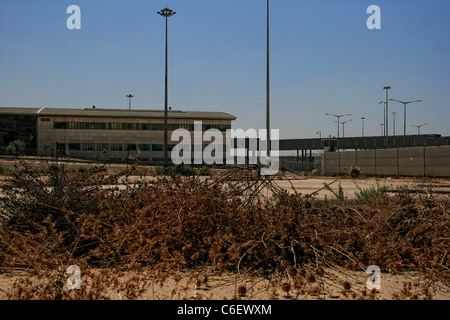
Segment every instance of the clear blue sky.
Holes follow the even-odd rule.
[[[237,116],[233,128],[265,128],[266,0],[57,0],[0,0],[0,106],[23,106],[80,108],[84,107],[127,108],[127,93],[135,94],[132,103],[134,108],[162,109],[164,102],[164,19],[155,12],[167,6],[178,13],[169,19],[169,105],[176,109],[206,111],[223,111]],[[326,112],[335,114],[352,113],[351,121],[345,125],[345,136],[361,136],[361,116],[366,117],[365,135],[379,135],[384,109],[378,102],[386,97],[382,86],[392,86],[388,97],[401,100],[425,100],[408,106],[407,130],[410,135],[418,131],[411,124],[429,123],[420,132],[450,135],[450,0],[271,0],[271,127],[279,129],[282,138],[316,137],[319,129],[323,136],[336,135],[337,125],[334,117],[324,116]],[[81,7],[81,30],[70,30],[66,28],[67,8],[71,3]],[[378,5],[381,9],[381,30],[369,30],[366,26],[368,5]],[[389,111],[397,111],[396,133],[403,133],[403,105],[391,101]],[[392,133],[392,115],[389,120]]]

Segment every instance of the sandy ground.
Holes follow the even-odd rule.
[[[138,276],[139,280],[134,280],[146,285],[146,289],[139,299],[150,300],[229,300],[235,299],[244,300],[332,300],[357,299],[394,300],[397,294],[400,299],[425,299],[424,288],[428,288],[432,300],[450,300],[450,287],[440,284],[435,284],[430,287],[424,285],[424,281],[415,273],[409,272],[396,275],[385,273],[380,273],[380,288],[371,295],[371,290],[367,286],[367,280],[371,275],[363,271],[350,271],[342,269],[326,269],[323,277],[318,279],[315,283],[308,284],[300,290],[294,286],[294,279],[285,277],[281,278],[274,277],[270,279],[255,276],[251,277],[234,273],[224,273],[220,274],[191,272],[182,272],[175,276],[169,276],[162,281],[160,277],[152,278],[151,274],[142,273]],[[5,300],[7,292],[11,292],[13,284],[18,279],[31,276],[21,273],[13,272],[0,275],[0,299]],[[117,290],[113,287],[108,287],[108,296],[114,300],[125,299],[123,291]],[[281,285],[288,282],[292,285],[289,292],[283,291]],[[346,280],[350,285],[350,291],[343,290],[343,284]],[[247,289],[244,295],[239,295],[239,289],[242,285]],[[119,283],[125,283],[130,274],[125,274]],[[87,285],[82,273],[81,278],[81,285]],[[405,287],[408,283],[412,286],[405,292]],[[322,289],[314,293],[314,288]],[[65,290],[68,290],[65,283]],[[207,278],[205,283],[205,274]]]
[[[376,188],[386,186],[391,190],[397,190],[401,188],[415,191],[420,190],[421,192],[432,191],[439,192],[439,195],[446,196],[450,196],[450,178],[437,178],[403,177],[398,178],[384,177],[380,178],[372,177],[364,177],[353,179],[346,177],[342,177],[336,181],[337,177],[313,176],[302,176],[294,174],[288,174],[284,177],[274,177],[275,182],[281,187],[291,193],[297,192],[302,195],[311,194],[318,191],[314,196],[318,199],[332,199],[336,196],[331,191],[324,187],[325,184],[330,184],[330,188],[337,193],[340,185],[346,198],[351,199],[355,197],[355,193],[368,188],[372,187]],[[114,187],[124,188],[128,185],[144,181],[151,181],[157,177],[153,176],[130,176],[127,181],[124,177],[119,180],[120,184]],[[124,164],[115,164],[102,166],[102,164],[91,164],[106,168],[106,174],[117,174],[128,167]],[[67,166],[69,171],[76,171],[80,166],[89,167],[87,163],[72,163]],[[13,169],[15,161],[0,159],[0,164],[4,167]],[[48,163],[45,161],[34,161],[35,165],[47,167]],[[220,169],[216,172],[224,172],[224,170]],[[5,178],[0,175],[0,181]]]

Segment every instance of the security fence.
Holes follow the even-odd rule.
[[[416,176],[445,177],[450,177],[450,145],[436,146],[423,146],[419,147],[379,149],[346,151],[327,152],[322,155],[321,162],[321,170],[323,174],[333,174],[340,175],[345,174],[352,168],[359,167],[361,174],[374,175]]]

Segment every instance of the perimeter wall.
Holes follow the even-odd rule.
[[[446,146],[439,146],[400,148],[381,149],[346,151],[324,153],[321,158],[321,169],[322,173],[327,175],[334,174],[338,175],[345,174],[353,167],[359,167],[361,174],[374,175],[413,176],[450,177],[450,146]]]

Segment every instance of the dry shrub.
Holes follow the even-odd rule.
[[[32,269],[46,281],[40,287],[29,283],[20,284],[12,297],[24,298],[105,299],[112,296],[107,293],[118,289],[121,298],[137,299],[145,288],[145,282],[130,280],[119,284],[118,271],[154,270],[158,275],[189,269],[211,268],[216,271],[232,271],[249,274],[253,272],[278,281],[287,293],[295,289],[298,294],[323,294],[324,267],[339,266],[354,270],[365,270],[368,265],[378,265],[382,271],[398,272],[412,270],[421,272],[429,282],[441,281],[448,286],[448,249],[449,225],[447,213],[449,202],[447,198],[401,193],[393,196],[360,202],[342,201],[333,204],[287,192],[276,187],[270,177],[258,176],[247,170],[232,171],[211,180],[194,177],[157,178],[136,188],[101,188],[105,184],[112,184],[111,179],[93,172],[80,172],[69,178],[60,169],[46,176],[30,168],[17,171],[0,192],[5,195],[1,198],[0,264],[5,267],[18,267]],[[96,289],[84,289],[75,293],[65,291],[60,285],[63,270],[72,264],[83,265],[87,276],[98,270],[116,270],[102,273],[101,283],[96,277],[89,278]]]

